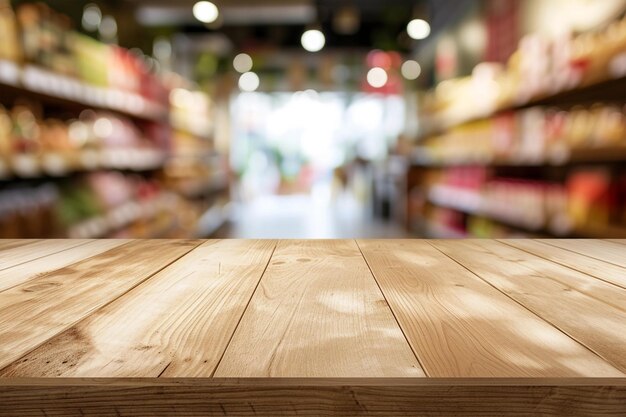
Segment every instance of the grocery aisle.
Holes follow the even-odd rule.
[[[243,204],[233,209],[232,224],[226,231],[226,237],[234,238],[329,239],[371,238],[405,238],[409,235],[402,227],[395,223],[373,218],[370,210],[348,194],[343,195],[335,201],[320,201],[307,194],[298,194],[294,195],[275,195],[261,197],[247,204]]]
[[[221,235],[237,237],[551,237],[626,238],[626,0],[587,1],[583,0],[411,0],[334,2],[330,1],[239,0],[235,3],[185,0],[173,4],[159,0],[0,0],[0,55],[0,238],[209,238]],[[353,201],[341,193],[348,190],[359,196]]]

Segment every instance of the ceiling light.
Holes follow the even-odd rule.
[[[421,68],[418,62],[414,60],[408,60],[403,63],[401,68],[401,72],[404,78],[408,80],[415,80],[420,76],[421,72]]]
[[[102,20],[102,13],[100,9],[97,5],[93,4],[88,4],[84,9],[82,19],[82,25],[85,30],[90,32],[95,31],[99,28]]]
[[[430,35],[431,29],[429,23],[422,19],[414,19],[409,22],[407,26],[407,31],[409,36],[413,39],[417,40],[421,40],[426,38]]]
[[[99,29],[99,33],[102,39],[108,41],[114,40],[118,32],[118,28],[117,23],[114,17],[110,16],[104,16],[100,24]]]
[[[245,92],[252,92],[257,90],[260,84],[260,80],[257,74],[253,72],[246,72],[240,76],[238,84],[240,89]]]
[[[193,14],[196,19],[204,23],[212,23],[218,19],[219,15],[219,11],[216,5],[208,1],[198,1],[193,7]]]
[[[320,30],[312,29],[304,32],[301,38],[301,42],[304,49],[310,52],[317,52],[321,50],[325,45],[325,36]]]
[[[369,70],[367,74],[367,81],[369,85],[375,88],[380,88],[386,85],[388,78],[387,72],[382,68],[376,67]]]
[[[241,53],[234,57],[233,66],[236,71],[240,73],[244,73],[248,72],[252,69],[253,65],[253,60],[247,53]]]

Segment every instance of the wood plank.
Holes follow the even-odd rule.
[[[539,377],[614,376],[622,374],[582,346],[475,276],[424,241],[373,241],[358,241],[362,251],[393,311],[426,372],[431,377]]]
[[[555,246],[577,253],[615,264],[619,266],[626,267],[626,247],[621,244],[604,240],[580,239],[544,239],[542,242]]]
[[[237,376],[256,377],[268,376],[277,377],[355,377],[424,376],[419,365],[372,276],[355,242],[351,240],[312,240],[308,241],[280,241],[270,263],[215,374],[216,377],[233,377]]]
[[[0,251],[7,250],[18,247],[23,246],[40,241],[41,240],[29,239],[0,239]]]
[[[356,379],[344,378],[330,379],[308,378],[188,379],[184,378],[151,380],[106,378],[85,380],[76,378],[51,378],[47,379],[0,379],[0,416],[13,417],[17,416],[152,417],[233,415],[237,416],[438,416],[496,417],[511,416],[623,416],[626,405],[626,380],[608,378],[555,380],[537,379],[516,380],[506,379],[360,378]]]
[[[0,368],[3,368],[57,334],[70,327],[139,284],[198,245],[199,241],[169,241],[148,240],[144,241],[133,241],[102,254],[40,276],[27,282],[0,293]]]
[[[495,241],[479,240],[467,240],[454,243],[442,241],[432,242],[435,246],[492,285],[560,329],[621,370],[626,372],[626,312],[600,299],[603,297],[591,295],[601,281],[588,276],[587,287],[583,286],[582,274],[574,279],[573,271],[530,254]],[[626,306],[626,291],[614,286],[615,293],[622,296],[621,306]],[[575,356],[568,354],[564,361],[576,361]],[[587,372],[596,372],[592,368]]]
[[[269,261],[275,245],[275,241],[252,241],[224,240],[206,242],[144,283],[74,326],[50,340],[0,372],[1,377],[48,377],[52,376],[75,377],[211,377]]]
[[[513,247],[526,251],[540,257],[578,271],[621,287],[626,289],[626,268],[617,265],[593,258],[545,243],[541,240],[519,239],[500,240],[499,241]]]
[[[66,249],[66,250],[32,260],[0,271],[0,292],[25,282],[38,276],[65,267],[82,260],[99,254],[111,249],[129,242],[129,240],[94,240],[78,246]]]
[[[5,250],[0,251],[0,271],[18,265],[46,256],[53,254],[88,243],[91,240],[85,239],[55,239],[51,240],[41,240],[22,245]]]
[[[604,239],[604,240],[615,243],[626,245],[626,239]]]

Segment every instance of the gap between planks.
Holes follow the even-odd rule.
[[[362,258],[363,258],[369,270],[370,274],[372,278],[376,284],[384,299],[396,323],[400,329],[404,337],[406,342],[410,348],[423,371],[426,377],[430,377],[429,371],[427,369],[424,365],[424,363],[410,342],[408,337],[395,312],[391,306],[387,297],[376,277],[373,271],[369,262],[365,256],[359,243],[357,239],[354,239],[355,242],[358,248]]]
[[[236,332],[240,325],[247,310],[248,310],[255,293],[258,289],[261,282],[274,256],[277,247],[280,241],[276,240],[272,249],[272,251],[264,268],[255,286],[253,291],[252,291],[244,309],[243,310],[238,320],[220,357],[211,373],[210,377],[213,378],[223,359],[231,343]],[[159,377],[166,371],[164,370]],[[221,263],[220,265],[220,272],[221,270]]]
[[[489,279],[481,276],[480,267],[476,272],[476,266],[469,267],[437,246],[437,242],[447,242],[445,241],[428,241],[429,244],[449,258],[467,270],[472,274],[512,300],[542,320],[580,345],[605,362],[620,369],[622,372],[626,372],[623,363],[620,363],[600,352],[603,348],[598,349],[591,346],[588,342],[584,341],[585,335],[578,334],[578,329],[565,330],[563,325],[556,323],[560,321],[560,317],[555,317],[551,320],[547,318],[537,310],[541,310],[541,307],[531,307],[526,305],[526,301],[519,300],[505,290],[500,288]],[[532,258],[536,258],[553,265],[558,269],[563,268],[585,276],[592,280],[596,280],[604,284],[609,284],[603,280],[598,280],[594,277],[550,260],[510,245],[505,245],[501,242],[496,240],[486,242],[495,242],[500,244],[504,247],[521,252]],[[570,288],[576,292],[588,297],[601,305],[603,304],[621,311],[624,310],[616,307],[606,301],[576,287],[562,282],[554,278],[554,282]],[[614,285],[615,290],[622,292],[623,288]],[[558,248],[565,249],[563,246],[550,245]],[[572,251],[574,254],[582,256],[582,254]],[[490,252],[494,255],[499,257],[498,253]]]
[[[7,251],[12,257],[18,255],[18,261],[14,263],[9,262],[4,265],[0,264],[0,272],[15,267],[20,266],[47,256],[54,255],[84,245],[94,241],[91,239],[58,239],[56,240],[32,240],[23,245],[12,246],[7,249],[0,250],[0,262],[2,262],[2,257],[6,255]],[[41,252],[32,257],[29,255],[25,256],[19,252],[35,250],[40,246],[44,246],[40,250]],[[50,251],[48,251],[51,245],[57,245],[57,247]]]
[[[190,250],[138,286],[93,313],[66,331],[55,336],[42,346],[3,370],[1,374],[8,377],[63,376],[79,377],[94,376],[117,377],[158,377],[183,376],[208,377],[213,370],[236,324],[240,318],[240,313],[258,282],[276,245],[275,241],[208,240]],[[176,341],[199,322],[213,331],[202,332],[198,342],[181,345]],[[205,304],[221,306],[222,300],[228,300],[238,307],[230,314],[228,307],[220,314],[203,314]],[[133,325],[131,332],[123,337],[111,329],[114,323]],[[78,336],[87,340],[99,337],[105,338],[88,345],[94,348],[83,349],[72,341]],[[212,348],[210,333],[219,334],[220,348]],[[199,343],[207,349],[206,356],[197,357]],[[177,308],[189,302],[192,309]],[[147,314],[145,308],[151,305],[156,307]],[[181,320],[184,326],[171,326]],[[193,317],[188,316],[187,311],[193,311]],[[137,314],[139,321],[132,320]],[[64,360],[71,356],[73,361]]]
[[[512,301],[520,306],[536,317],[545,322],[555,329],[583,347],[593,354],[606,361],[606,359],[601,356],[586,345],[575,338],[560,328],[544,318],[536,312],[511,296],[490,282],[490,281],[483,278],[476,272],[466,266],[462,263],[446,253],[439,248],[428,241],[429,245],[466,270],[471,274],[508,298]]]
[[[98,311],[103,309],[121,298],[137,287],[148,281],[154,276],[173,264],[177,262],[182,258],[207,241],[200,240],[187,240],[187,242],[193,242],[194,246],[190,249],[169,261],[131,286],[127,288],[117,296],[111,299],[89,312],[79,319],[64,326],[60,327],[58,331],[38,343],[33,344],[33,346],[21,353],[19,357],[3,366],[0,367],[0,374],[17,363],[23,358],[26,357],[59,335],[86,320]],[[119,249],[131,244],[135,241],[132,240],[111,250]],[[105,252],[95,256],[102,256],[108,252]],[[50,271],[48,274],[54,273],[54,271]],[[91,258],[87,258],[82,261],[84,261]]]
[[[622,283],[603,277],[598,271],[598,267],[603,267],[611,270],[620,276],[626,276],[626,267],[618,265],[561,247],[552,245],[542,240],[523,240],[521,241],[501,239],[497,239],[497,241],[511,247],[525,252],[529,254],[570,269],[606,283],[615,286],[620,289],[626,289],[626,280]],[[590,266],[584,267],[579,263],[565,261],[563,257],[549,255],[541,251],[542,245],[544,249],[559,253],[560,252],[566,256],[571,256],[584,260]],[[540,246],[534,251],[525,247],[530,242]],[[624,249],[626,256],[626,246]]]

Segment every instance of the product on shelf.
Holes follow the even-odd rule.
[[[172,125],[175,129],[197,137],[207,139],[211,138],[213,129],[212,121],[213,105],[212,101],[208,95],[199,91],[193,91],[182,87],[178,87],[171,90],[170,97],[170,120]]]
[[[0,41],[0,59],[15,61],[19,61],[21,58],[21,54],[19,38],[16,19],[15,15],[11,7],[9,0],[0,0]]]
[[[25,105],[16,105],[11,110],[0,106],[0,160],[5,169],[0,169],[0,177],[7,177],[11,173],[18,176],[34,177],[46,174],[56,175],[78,170],[92,170],[97,168],[144,169],[154,168],[162,165],[165,151],[158,143],[146,138],[136,125],[129,120],[106,112],[84,111],[77,120],[62,121],[57,119],[42,119],[36,107]]]
[[[26,184],[18,186],[13,185],[0,190],[0,238],[53,238],[57,237],[90,238],[122,236],[137,237],[162,237],[175,227],[178,220],[178,211],[181,203],[179,198],[163,189],[157,182],[137,176],[122,174],[118,172],[96,172],[80,178],[74,178],[59,182],[31,186]],[[166,231],[166,223],[171,227]]]
[[[0,0],[0,60],[21,61],[23,57],[25,67],[18,78],[25,87],[40,92],[135,113],[151,115],[161,118],[168,105],[169,92],[160,76],[151,72],[143,56],[114,45],[108,45],[72,30],[70,19],[66,16],[56,12],[43,3],[23,3],[16,8],[15,17],[9,3],[4,0]],[[19,31],[16,27],[16,19],[19,24]]]
[[[568,195],[569,205],[569,209],[568,213],[573,223],[581,227],[588,226],[594,226],[600,224],[610,224],[619,220],[621,213],[618,212],[618,199],[616,187],[612,177],[608,171],[603,169],[588,170],[579,171],[572,173],[568,179],[566,184]]]
[[[0,239],[17,238],[34,238],[57,237],[61,234],[56,214],[56,208],[59,201],[59,195],[57,187],[51,184],[47,184],[33,188],[15,187],[0,189]]]
[[[132,237],[195,236],[225,219],[222,214],[228,191],[228,166],[226,158],[217,154],[213,141],[214,105],[210,97],[188,81],[173,73],[155,74],[150,63],[141,52],[103,43],[72,30],[69,18],[53,10],[44,3],[21,2],[13,9],[8,1],[0,0],[0,86],[11,93],[0,98],[0,227],[0,237]],[[130,171],[145,171],[139,176],[131,175]],[[76,109],[86,109],[77,116]]]
[[[46,5],[42,3],[27,3],[19,6],[16,12],[22,33],[22,46],[25,60],[49,69],[59,74],[68,75],[75,75],[75,67],[72,57],[72,40],[71,23],[69,18],[52,10]]]
[[[626,148],[626,106],[599,103],[588,107],[577,106],[567,111],[557,109],[537,107],[516,112],[503,113],[492,118],[464,124],[452,129],[447,133],[427,139],[418,149],[417,158],[428,163],[457,164],[483,164],[503,162],[513,164],[536,163],[559,163],[567,159],[571,152],[593,149],[612,149],[618,147]]]
[[[228,184],[228,168],[226,159],[215,151],[215,146],[212,134],[214,115],[213,103],[208,95],[195,89],[187,82],[178,77],[174,77],[170,79],[171,90],[170,99],[171,108],[170,119],[173,130],[171,145],[171,155],[164,170],[166,184],[188,200],[206,199],[224,194],[227,190]]]
[[[444,81],[424,97],[422,105],[422,132],[426,133],[447,128],[471,119],[486,117],[497,111],[523,104],[564,91],[596,84],[602,81],[626,77],[626,17],[600,31],[581,34],[576,36],[566,35],[556,39],[545,39],[538,35],[528,35],[521,40],[518,50],[511,56],[506,66],[492,63],[480,63],[474,70],[472,76]]]
[[[559,236],[584,235],[586,230],[609,230],[613,227],[623,228],[626,224],[626,211],[623,203],[626,199],[626,177],[612,174],[611,170],[604,168],[591,168],[575,170],[568,175],[564,183],[560,183],[543,180],[532,180],[492,176],[486,168],[460,168],[446,169],[432,173],[423,185],[427,190],[428,201],[436,207],[448,209],[461,215],[466,215],[485,219],[529,232],[542,233]],[[458,218],[453,217],[454,222],[449,220],[451,214],[447,213],[446,222],[437,217],[437,223],[446,225],[447,229],[460,230]]]

